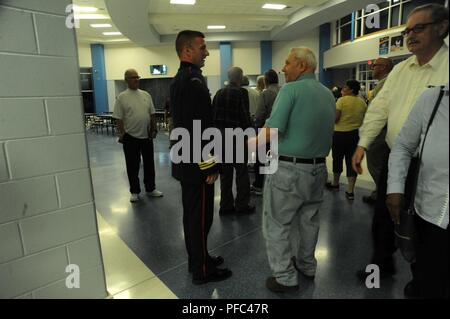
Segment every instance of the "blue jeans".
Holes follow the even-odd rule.
[[[288,286],[298,285],[297,273],[291,260],[291,256],[297,256],[296,263],[299,269],[306,275],[315,275],[317,263],[314,255],[319,233],[319,208],[323,200],[323,191],[327,178],[326,164],[296,164],[283,161],[279,161],[279,166],[276,173],[272,175],[267,175],[264,188],[263,209],[263,234],[266,240],[266,245],[270,268],[278,283]],[[297,227],[299,236],[298,241],[298,251],[294,253],[291,246],[291,237],[292,227]],[[295,216],[298,222],[293,224]]]

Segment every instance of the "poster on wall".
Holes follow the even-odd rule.
[[[379,39],[379,55],[385,55],[389,53],[389,37],[387,36],[388,37],[383,37]]]
[[[403,51],[404,43],[404,37],[400,35],[398,36],[391,37],[391,41],[390,50],[392,52],[396,52]]]

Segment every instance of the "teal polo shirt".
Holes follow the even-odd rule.
[[[334,97],[330,90],[317,81],[314,74],[308,74],[300,76],[296,81],[285,84],[280,91],[274,103],[273,109],[270,117],[266,122],[266,126],[272,128],[277,128],[279,136],[279,155],[307,158],[326,157],[330,151],[334,127],[336,107]]]

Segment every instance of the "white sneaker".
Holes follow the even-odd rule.
[[[163,193],[161,191],[154,189],[156,190],[154,190],[151,192],[146,192],[148,196],[155,197],[163,197]]]
[[[134,194],[132,193],[130,197],[130,202],[138,202],[139,200],[139,196],[138,194]]]

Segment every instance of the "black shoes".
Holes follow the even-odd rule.
[[[246,215],[251,214],[255,212],[255,206],[249,205],[246,206],[246,207],[239,209],[234,208],[234,207],[230,209],[222,209],[222,207],[219,211],[219,215],[222,216],[226,216],[235,214],[238,215]]]
[[[232,276],[232,271],[226,268],[224,269],[216,268],[215,271],[205,276],[206,277],[198,278],[194,277],[192,280],[193,284],[198,285],[204,284],[210,282],[217,282],[225,280]]]
[[[309,280],[313,280],[315,279],[315,275],[308,275],[303,272],[297,267],[295,257],[293,257],[295,256],[291,257],[291,259],[293,263],[293,265],[297,272],[304,276],[305,278]]]
[[[230,209],[224,209],[220,208],[219,213],[220,216],[223,216],[232,215],[236,213],[236,209],[234,207]]]
[[[363,202],[368,204],[371,205],[375,205],[376,199],[375,199],[371,196],[363,196],[362,199]]]
[[[299,286],[298,285],[292,286],[286,286],[281,284],[276,281],[275,277],[268,277],[266,281],[266,288],[267,288],[273,292],[279,293],[288,292],[293,292],[298,290],[299,288]]]
[[[251,214],[255,212],[255,206],[249,205],[247,205],[247,206],[241,209],[237,209],[236,212],[237,214],[241,214],[246,215]]]
[[[355,196],[354,198],[354,193],[352,193],[354,192],[350,193],[346,191],[345,194],[347,199],[350,200],[354,200]]]
[[[406,298],[411,299],[416,299],[420,297],[420,295],[419,290],[415,281],[413,280],[407,283],[407,284],[404,288],[404,294]]]
[[[215,267],[219,266],[224,263],[224,258],[221,256],[210,256],[211,262],[214,268]],[[191,273],[192,273],[192,269],[190,264],[188,267],[188,271]]]
[[[331,182],[327,182],[326,185],[325,185],[328,190],[336,191],[339,190],[339,184],[335,185],[334,186]]]

